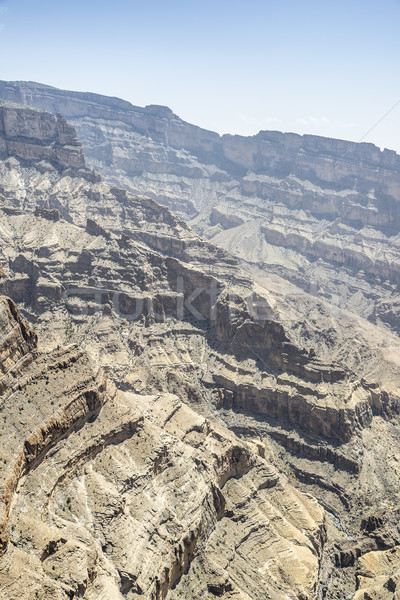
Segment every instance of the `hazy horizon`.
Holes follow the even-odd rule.
[[[152,104],[166,105],[184,120],[204,128],[223,133],[253,135],[260,130],[275,130],[368,142],[400,152],[400,81],[397,76],[400,40],[397,32],[400,14],[400,0],[336,2],[275,3],[251,0],[245,4],[236,0],[187,4],[181,0],[166,2],[157,0],[150,5],[126,1],[102,4],[72,0],[67,7],[46,1],[0,0],[0,48],[4,58],[0,78],[7,80],[29,80],[64,89],[92,92],[122,98],[137,106]]]

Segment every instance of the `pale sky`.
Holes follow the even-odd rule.
[[[0,0],[0,78],[8,80],[32,80],[66,89],[96,92],[123,98],[139,106],[150,104],[167,105],[184,120],[221,133],[254,134],[263,129],[309,133],[358,141],[365,141],[400,151],[400,0],[306,0],[302,1],[236,0],[193,0],[113,1],[71,0],[62,3],[46,0]]]

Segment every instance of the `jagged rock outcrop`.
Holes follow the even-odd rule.
[[[400,596],[400,546],[384,552],[371,552],[363,556],[360,560],[360,564],[358,572],[358,590],[354,596],[354,600],[367,600],[371,599],[378,600],[383,600],[390,599],[397,600]]]
[[[56,351],[46,357],[37,355],[37,338],[20,316],[14,303],[9,299],[2,296],[0,300],[0,319],[2,327],[2,335],[0,341],[0,369],[2,374],[0,388],[0,408],[2,415],[2,429],[0,445],[3,465],[1,476],[0,541],[0,552],[5,553],[10,533],[9,521],[15,494],[19,486],[20,481],[33,467],[65,434],[81,426],[85,420],[96,414],[104,401],[105,387],[104,377],[95,370],[85,355],[74,350]]]
[[[29,161],[46,159],[64,167],[85,167],[85,163],[82,146],[78,139],[75,129],[69,124],[63,115],[59,114],[55,117],[47,112],[32,110],[11,103],[0,101],[0,155],[13,156]]]
[[[0,344],[1,348],[0,363],[0,392],[3,398],[6,394],[11,392],[12,387],[18,374],[23,367],[33,360],[36,350],[36,336],[28,327],[26,322],[21,318],[13,301],[6,298],[1,298],[0,303]]]

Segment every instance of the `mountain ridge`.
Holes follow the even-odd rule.
[[[392,151],[381,151],[371,145],[273,132],[261,133],[249,138],[231,135],[224,138],[183,122],[174,116],[158,118],[140,110],[132,121],[115,121],[116,114],[97,104],[92,116],[85,116],[89,107],[81,97],[78,104],[65,92],[41,87],[39,92],[27,84],[19,84],[38,106],[64,111],[77,130],[84,146],[88,164],[100,172],[110,184],[124,187],[136,193],[145,193],[173,210],[199,233],[237,257],[256,278],[260,269],[283,278],[317,297],[395,331],[399,331],[398,266],[398,235],[400,219],[400,172],[397,154]],[[0,96],[11,98],[16,93],[14,84],[2,83]],[[392,293],[388,296],[386,286],[390,286]]]
[[[61,89],[57,87],[33,81],[18,80],[12,81],[0,80],[0,92],[2,96],[9,96],[13,95],[17,98],[24,99],[27,92],[40,90],[43,92],[48,91],[61,96],[70,96],[75,99],[84,101],[91,100],[99,102],[97,103],[123,108],[134,111],[143,112],[149,111],[157,113],[158,108],[166,116],[170,116],[178,120],[187,125],[191,125],[208,133],[212,133],[219,137],[228,136],[236,136],[242,138],[246,138],[263,137],[266,133],[266,137],[285,136],[299,138],[329,140],[336,142],[371,148],[378,150],[382,153],[388,152],[398,154],[397,151],[387,148],[381,149],[375,144],[371,142],[357,141],[352,141],[341,138],[335,138],[313,134],[299,134],[295,132],[283,132],[279,130],[260,130],[256,133],[252,135],[244,135],[232,133],[228,133],[220,134],[212,130],[195,125],[179,117],[170,107],[165,105],[151,104],[141,107],[119,97],[106,95],[87,91],[77,91]],[[26,105],[26,101],[18,102],[18,104]],[[33,102],[38,103],[31,95]]]
[[[344,596],[359,588],[357,598],[368,598],[370,583],[384,591],[391,576],[386,565],[388,553],[400,544],[395,511],[398,506],[398,426],[400,367],[400,342],[395,332],[319,300],[264,269],[262,286],[224,250],[201,238],[169,210],[150,198],[110,185],[92,170],[49,161],[46,145],[41,156],[0,156],[0,248],[5,277],[0,283],[0,292],[13,297],[38,332],[42,363],[73,343],[90,354],[90,360],[119,388],[92,423],[90,414],[77,434],[57,442],[55,453],[47,458],[53,470],[46,476],[46,465],[39,465],[22,484],[17,505],[46,516],[44,522],[16,518],[1,573],[15,596],[42,594],[48,585],[59,600],[80,595],[95,600],[102,593],[117,599],[198,597],[207,594],[243,600],[268,593],[275,599]],[[53,117],[18,107],[21,128]],[[25,388],[15,391],[6,407],[14,421],[25,398]],[[17,586],[14,569],[42,573],[39,582],[32,574],[27,590]],[[50,394],[44,395],[42,408],[52,412]],[[59,386],[55,372],[48,385],[50,393]],[[150,488],[156,493],[144,504],[142,495]],[[27,421],[16,419],[18,431],[26,431]],[[26,406],[32,410],[38,401],[26,396]],[[368,581],[367,565],[374,569],[374,582]],[[360,585],[356,582],[357,567],[363,568]],[[71,523],[88,518],[78,530]],[[102,542],[100,547],[93,535],[93,526]],[[133,462],[143,467],[131,474]],[[166,511],[165,497],[174,510]]]

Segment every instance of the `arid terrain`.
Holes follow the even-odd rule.
[[[390,599],[400,598],[400,346],[398,317],[400,157],[365,144],[265,131],[251,138],[219,136],[183,122],[165,107],[138,108],[115,98],[61,91],[37,84],[0,82],[0,293],[0,417],[3,421],[1,446],[0,599],[190,599],[222,597],[226,600]]]

